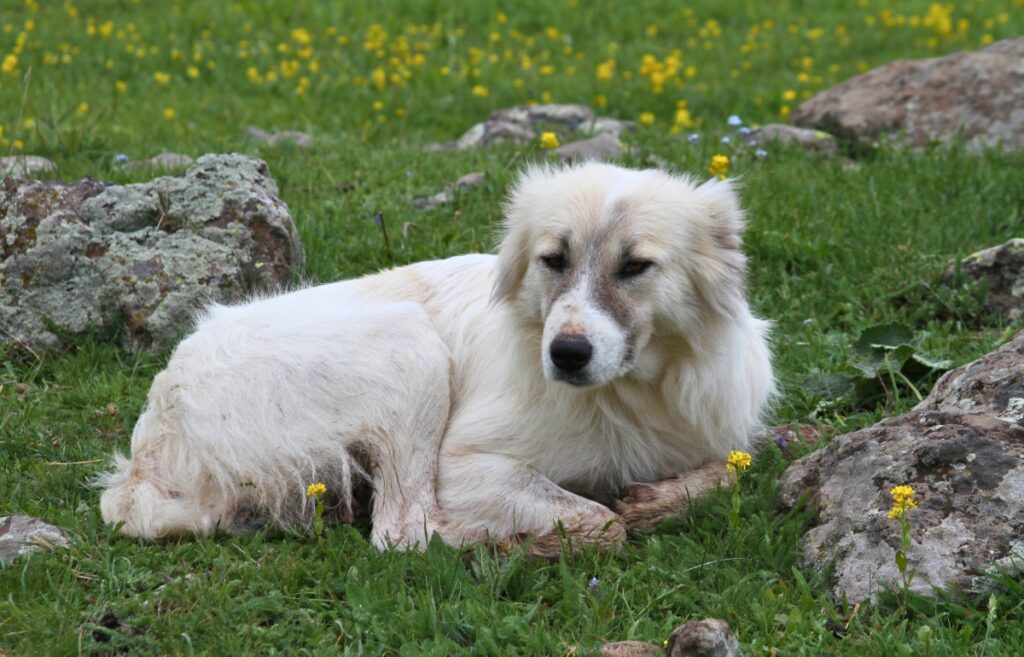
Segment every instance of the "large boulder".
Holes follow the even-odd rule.
[[[241,155],[203,155],[183,176],[157,178],[146,184],[109,185],[86,178],[73,183],[45,182],[8,177],[0,183],[0,342],[13,342],[31,349],[54,347],[60,344],[60,335],[119,329],[120,340],[128,350],[163,350],[172,346],[190,326],[195,309],[206,302],[235,302],[257,291],[284,287],[303,266],[303,253],[295,226],[264,161]]]
[[[987,147],[1000,146],[1008,152],[1024,148],[1024,50],[1024,37],[999,41],[980,51],[960,52],[933,59],[896,61],[862,74],[816,95],[793,110],[791,120],[794,124],[821,129],[849,139],[872,140],[882,135],[900,135],[913,145],[920,146],[961,137],[974,152]]]
[[[942,376],[929,397],[909,413],[856,432],[836,437],[828,446],[793,463],[782,476],[781,503],[791,507],[806,493],[819,515],[803,540],[803,562],[806,567],[822,570],[833,564],[831,593],[855,602],[875,595],[887,586],[899,589],[902,580],[894,556],[901,545],[901,523],[887,517],[893,486],[912,485],[920,500],[919,508],[910,511],[911,544],[906,553],[909,568],[918,572],[910,588],[927,596],[937,588],[953,587],[968,591],[986,590],[1000,573],[1018,577],[1024,574],[1024,335],[1023,331],[999,350]]]

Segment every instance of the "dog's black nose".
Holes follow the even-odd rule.
[[[550,355],[553,363],[562,370],[568,372],[577,372],[587,365],[591,358],[593,351],[591,343],[584,336],[568,335],[560,335],[553,340],[550,346]]]

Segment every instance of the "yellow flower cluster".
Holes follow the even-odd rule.
[[[889,519],[899,519],[904,518],[909,510],[917,507],[918,505],[915,499],[915,490],[910,486],[904,485],[893,487],[891,493],[893,504],[888,513]]]
[[[743,471],[749,468],[752,462],[752,458],[749,453],[740,451],[731,451],[728,457],[726,466],[729,472],[734,473]],[[715,156],[718,157],[725,157],[723,156]]]
[[[708,169],[712,176],[715,176],[721,179],[725,179],[729,170],[730,160],[728,156],[721,154],[716,154],[711,159],[710,165]],[[744,454],[741,452],[734,452],[730,454],[730,463],[734,454]],[[749,455],[747,455],[748,463],[749,466]]]
[[[309,485],[306,490],[307,497],[318,498],[326,494],[327,490],[326,485],[321,482],[316,482]]]

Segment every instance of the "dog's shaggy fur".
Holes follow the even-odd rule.
[[[616,542],[622,535],[621,518],[606,505],[628,485],[656,480],[724,459],[731,450],[746,450],[774,389],[765,323],[752,315],[745,300],[741,209],[730,183],[714,180],[699,185],[687,177],[593,163],[564,168],[535,167],[522,174],[510,195],[499,256],[470,255],[406,266],[363,278],[310,288],[233,307],[211,306],[153,383],[146,408],[133,433],[131,459],[117,457],[116,470],[104,479],[103,517],[129,535],[156,538],[185,532],[240,531],[263,519],[287,527],[308,525],[313,515],[306,484],[324,481],[343,517],[352,516],[352,488],[364,478],[373,484],[372,538],[379,547],[421,545],[435,530],[450,544],[527,535],[551,536],[557,524],[578,542]]]

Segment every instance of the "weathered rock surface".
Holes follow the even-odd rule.
[[[14,156],[7,156],[0,158],[0,178],[7,176],[31,176],[40,173],[47,173],[56,171],[57,165],[52,161],[44,157],[32,155],[16,155]]]
[[[913,528],[911,545],[907,552],[908,567],[918,572],[910,588],[925,595],[933,593],[933,587],[980,591],[992,584],[986,574],[1000,570],[1017,577],[1024,575],[1024,331],[999,350],[943,376],[927,399],[906,415],[888,419],[860,431],[836,437],[828,446],[793,463],[782,476],[782,503],[793,507],[805,492],[820,515],[803,540],[803,563],[809,568],[823,568],[834,560],[832,594],[855,601],[875,596],[887,585],[900,588],[901,580],[894,554],[900,546],[900,523],[886,516],[891,504],[890,490],[897,485],[911,485],[919,495],[919,508],[909,511]]]
[[[169,152],[162,152],[157,155],[147,159],[128,162],[124,165],[126,169],[131,170],[163,169],[169,171],[173,170],[184,169],[192,165],[194,161],[192,157],[184,154]]]
[[[569,143],[561,146],[554,150],[554,154],[564,160],[595,160],[602,161],[620,157],[624,154],[623,147],[614,133],[602,133],[594,137]]]
[[[597,117],[591,108],[581,105],[546,104],[542,105],[523,105],[494,111],[487,120],[472,127],[454,142],[427,145],[429,150],[461,150],[501,143],[528,143],[536,140],[539,136],[541,128],[558,130],[563,136],[578,134],[585,136],[604,134],[617,136],[622,132],[635,128],[635,123],[607,117]]]
[[[33,349],[59,345],[58,333],[74,334],[118,326],[125,348],[159,350],[171,347],[189,327],[195,307],[209,301],[227,302],[243,298],[255,290],[276,288],[289,282],[304,263],[301,244],[293,222],[264,161],[235,154],[202,156],[183,176],[158,178],[146,184],[106,185],[87,178],[72,183],[42,182],[7,177],[0,185],[0,342],[15,342]]]
[[[20,556],[33,551],[53,549],[59,547],[67,547],[69,543],[68,534],[62,529],[27,515],[14,515],[0,518],[0,564],[8,563]]]
[[[662,647],[655,644],[639,641],[621,641],[606,644],[600,648],[600,657],[656,657],[663,654]]]
[[[796,127],[782,124],[768,124],[752,129],[748,137],[759,145],[771,143],[784,144],[796,144],[808,151],[822,154],[828,156],[834,156],[837,151],[836,139],[831,135],[822,131]]]
[[[739,644],[728,623],[720,619],[705,619],[698,621],[691,621],[677,627],[668,639],[667,652],[668,657],[737,657],[739,653]]]
[[[973,282],[984,282],[986,286],[985,312],[1016,320],[1024,316],[1024,238],[1014,238],[1004,244],[979,251],[963,259],[960,264],[960,274]],[[944,277],[947,283],[952,282],[957,274],[952,267],[945,272]]]
[[[1000,145],[1008,152],[1024,148],[1024,70],[1024,37],[997,42],[980,51],[960,52],[933,59],[892,62],[846,81],[813,97],[793,110],[791,121],[797,125],[821,129],[846,138],[872,140],[882,135],[902,135],[911,145],[920,146],[961,137],[972,151]]]

